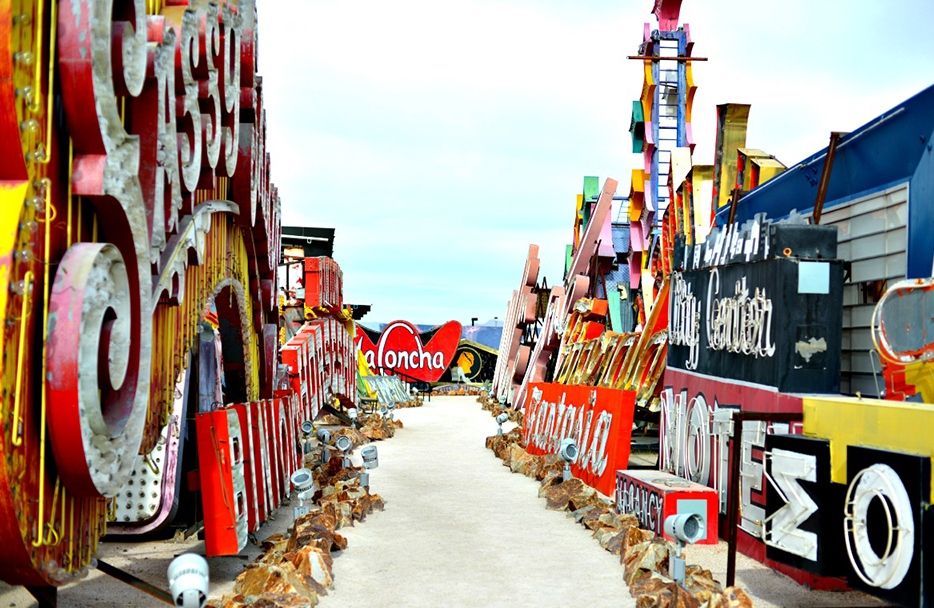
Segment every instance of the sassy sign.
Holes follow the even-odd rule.
[[[607,496],[613,496],[616,485],[616,470],[627,468],[635,403],[635,392],[599,387],[542,383],[530,383],[525,406],[523,438],[528,453],[540,455],[558,452],[561,441],[569,437],[574,439],[579,448],[578,457],[570,466],[574,475]]]
[[[436,382],[451,363],[458,346],[461,335],[461,325],[456,321],[450,321],[423,334],[412,324],[406,321],[395,321],[388,324],[378,336],[358,324],[355,342],[359,351],[363,353],[369,367],[376,373],[397,373],[426,382]]]

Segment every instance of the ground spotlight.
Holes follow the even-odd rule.
[[[685,561],[683,557],[683,550],[686,544],[693,544],[703,539],[706,534],[706,526],[703,517],[696,513],[679,513],[668,516],[664,522],[664,532],[676,540],[675,551],[669,555],[669,574],[672,579],[679,584],[683,584],[685,579]]]
[[[360,485],[368,490],[369,488],[369,470],[374,469],[378,467],[378,454],[377,447],[372,445],[368,445],[361,448],[360,452],[364,470],[359,475]]]
[[[192,553],[185,553],[175,558],[170,564],[167,571],[167,576],[169,583],[170,593],[176,605],[185,608],[200,608],[205,605],[209,584],[209,571],[207,562],[202,556]]]
[[[571,438],[566,438],[561,441],[559,448],[559,456],[565,461],[562,477],[563,481],[567,481],[572,478],[570,464],[578,458],[579,450],[575,440]]]
[[[296,492],[298,503],[293,509],[293,518],[297,518],[308,513],[310,509],[310,505],[317,488],[312,474],[310,470],[306,468],[300,468],[291,475],[291,482]]]
[[[322,447],[321,460],[322,464],[326,464],[330,459],[330,451],[328,445],[330,441],[331,435],[329,431],[325,429],[319,429],[317,433],[317,438]]]
[[[343,453],[345,453],[352,448],[352,441],[349,436],[343,435],[339,435],[335,441],[334,444],[337,449]]]
[[[302,435],[301,445],[303,454],[308,454],[311,450],[311,437],[314,431],[313,425],[311,421],[306,420],[301,423],[300,428]]]
[[[509,418],[507,413],[503,412],[498,415],[495,419],[498,425],[498,430],[497,435],[503,435],[503,431],[502,426],[505,422],[507,422]]]
[[[353,448],[353,443],[349,436],[341,435],[336,438],[334,443],[335,447],[341,452],[342,460],[342,467],[347,468],[350,466],[350,460],[348,456],[349,451]]]

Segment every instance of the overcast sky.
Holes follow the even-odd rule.
[[[575,198],[586,174],[619,179],[621,193],[628,193],[630,171],[642,161],[628,151],[631,102],[642,91],[641,65],[625,57],[636,53],[646,21],[656,29],[651,0],[393,0],[259,0],[259,66],[263,76],[273,177],[283,200],[283,224],[335,227],[335,257],[344,271],[346,302],[373,305],[367,323],[406,319],[420,324],[503,317],[508,299],[520,280],[529,242],[541,245],[542,273],[552,285],[562,278],[564,244],[570,240]],[[694,105],[695,163],[712,163],[716,103],[752,103],[747,145],[770,152],[789,166],[825,146],[830,130],[849,131],[934,83],[934,37],[924,28],[934,20],[934,0],[783,0],[780,4],[726,0],[684,0],[680,22],[690,24],[695,56],[709,57],[709,63],[695,63],[696,96]]]

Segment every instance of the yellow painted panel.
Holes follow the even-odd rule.
[[[629,214],[629,218],[630,222],[635,222],[640,220],[642,216],[642,212],[644,208],[644,201],[641,194],[637,197],[630,199]],[[632,203],[636,200],[636,204]]]
[[[696,85],[693,78],[693,62],[689,61],[686,64],[686,88],[687,92],[685,106],[685,122],[690,131],[690,124],[692,121],[692,112],[693,102],[697,89]]]
[[[633,169],[631,177],[631,187],[629,205],[629,215],[630,221],[638,221],[641,217],[644,204],[645,172],[640,169]]]
[[[654,297],[655,277],[650,268],[643,267],[641,271],[642,276],[641,283],[643,302],[646,312],[647,318],[654,308],[655,302]],[[642,257],[645,262],[649,261],[650,256],[647,253]]]
[[[906,383],[913,385],[925,403],[934,404],[934,361],[929,361],[923,362],[919,361],[905,366],[905,379]]]
[[[737,151],[742,154],[748,158],[759,158],[764,157],[768,158],[772,156],[761,149],[750,148],[744,147],[740,147]]]
[[[785,165],[773,158],[767,159],[756,159],[751,162],[759,167],[759,185],[761,185],[780,174],[786,169]]]
[[[713,165],[694,165],[688,178],[691,182],[692,195],[689,204],[693,205],[693,212],[696,244],[703,242],[710,230],[711,206],[711,196],[713,176]]]
[[[652,61],[646,60],[644,63],[644,81],[641,99],[643,110],[644,123],[648,126],[649,123],[653,121],[653,116],[652,112],[654,101],[654,93],[656,84],[654,80]],[[646,136],[647,141],[651,136],[647,131]]]
[[[750,106],[746,104],[731,104],[718,105],[718,137],[715,157],[720,161],[718,169],[719,186],[717,208],[727,205],[732,193],[737,171],[737,149],[745,147],[746,135]]]
[[[631,189],[636,192],[644,192],[645,175],[643,170],[639,169],[633,169],[631,173]]]
[[[20,217],[28,187],[28,182],[0,182],[0,259],[8,261],[0,264],[0,321],[7,308],[7,302],[10,292],[9,285],[12,266],[12,253],[15,246],[19,229]]]
[[[687,177],[692,167],[691,149],[687,147],[676,147],[671,153],[671,168],[668,179],[672,180],[675,187],[679,188]]]
[[[848,445],[862,446],[920,455],[934,458],[934,405],[890,401],[874,399],[837,396],[833,397],[807,397],[803,398],[804,435],[829,439],[831,444],[831,477],[834,482],[846,483],[846,449]],[[932,467],[931,499],[934,503],[934,467]]]

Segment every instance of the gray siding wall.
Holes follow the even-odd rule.
[[[884,389],[884,383],[881,374],[874,380],[873,367],[881,372],[877,357],[869,354],[873,349],[870,331],[874,303],[864,303],[861,284],[868,281],[887,280],[889,284],[906,276],[906,260],[908,201],[908,184],[903,184],[829,209],[823,213],[821,224],[838,226],[839,257],[852,263],[850,280],[844,285],[843,300],[843,321],[841,367],[841,392],[851,394],[859,393],[869,396],[877,396],[876,384]]]

